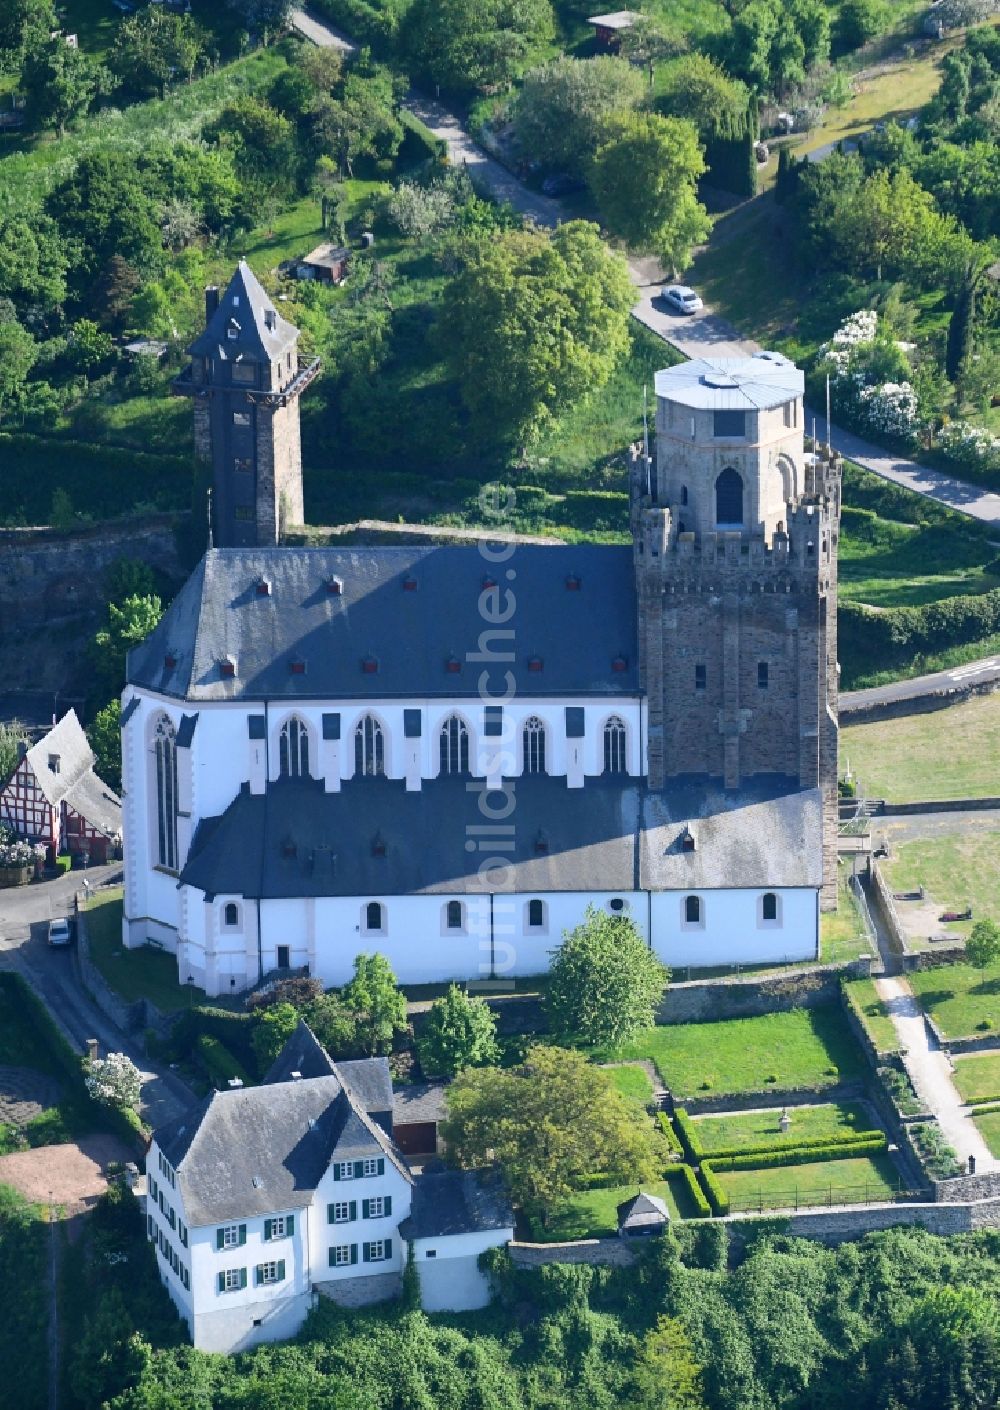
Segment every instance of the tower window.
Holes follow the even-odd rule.
[[[713,434],[715,438],[736,439],[746,438],[746,413],[742,411],[724,410],[716,410],[713,414]]]
[[[767,661],[758,662],[757,669],[757,683],[758,689],[765,690],[769,687],[769,665]]]
[[[158,864],[174,871],[177,865],[177,773],[176,732],[167,715],[161,715],[157,722],[154,734],[154,748],[157,806],[157,854]]]
[[[233,416],[233,422],[234,426],[243,427],[251,427],[251,417],[249,412],[241,411],[234,411]]]
[[[707,681],[707,669],[705,664],[700,663],[695,665],[695,690],[702,690],[706,689]]]
[[[239,909],[237,904],[231,902],[226,905],[224,911],[224,924],[228,927],[236,927],[239,923]]]
[[[254,511],[252,506],[241,505],[237,505],[234,510],[234,519],[238,522],[246,523],[254,521]]]
[[[729,466],[721,472],[716,482],[716,527],[742,527],[744,514],[743,503],[743,481],[737,471]]]
[[[364,908],[364,928],[367,933],[384,933],[385,927],[384,919],[385,915],[385,910],[381,903],[372,901],[366,904]]]
[[[234,467],[237,472],[248,473],[252,471],[252,459],[245,457],[236,457],[234,460]]]
[[[439,740],[440,775],[469,774],[469,737],[467,727],[458,716],[453,715],[446,720],[441,730]]]
[[[680,498],[680,504],[683,506],[687,506],[689,502],[688,487],[685,485],[681,487]]]
[[[529,929],[540,930],[545,929],[545,909],[544,902],[540,899],[533,899],[528,902],[528,910],[527,921]]]
[[[797,404],[794,400],[783,404],[783,412],[784,426],[787,428],[794,428],[797,422],[796,412],[797,410]]]
[[[255,366],[251,363],[245,362],[236,362],[231,365],[231,376],[233,382],[243,384],[251,384],[255,382],[256,378]]]
[[[624,723],[618,716],[612,716],[605,724],[603,735],[604,763],[603,772],[607,774],[624,774],[626,770],[626,731]]]
[[[355,774],[366,776],[381,776],[385,775],[384,754],[384,736],[381,724],[371,715],[365,715],[355,729]]]
[[[764,922],[776,922],[778,919],[778,898],[775,893],[769,892],[763,895],[761,901],[761,917]]]
[[[686,925],[702,925],[702,902],[700,896],[690,895],[684,898],[684,921]]]
[[[307,727],[299,717],[293,715],[282,727],[279,738],[279,764],[281,777],[307,777],[309,773],[309,740]]]
[[[544,774],[546,770],[545,745],[546,735],[544,723],[537,717],[530,717],[525,724],[522,737],[523,749],[523,772],[527,774]]]
[[[464,931],[464,909],[461,901],[453,900],[447,903],[446,912],[446,928],[453,931]]]

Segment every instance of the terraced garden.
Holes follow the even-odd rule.
[[[911,985],[925,1011],[933,1018],[945,1038],[968,1037],[1000,1029],[1000,964],[983,971],[969,964],[956,964],[915,971],[909,976]]]
[[[901,1187],[900,1175],[888,1155],[874,1155],[813,1162],[781,1167],[717,1172],[716,1176],[728,1199],[731,1212],[792,1208],[890,1200]]]
[[[1000,1101],[1000,1051],[956,1056],[954,1063],[953,1082],[963,1100],[970,1103]]]
[[[769,1147],[774,1149],[793,1148],[804,1143],[819,1140],[848,1139],[860,1132],[872,1129],[875,1123],[872,1113],[859,1102],[828,1102],[812,1105],[791,1107],[788,1111],[789,1129],[783,1133],[780,1128],[781,1111],[776,1108],[747,1112],[703,1115],[691,1119],[702,1149],[709,1156],[718,1151]]]

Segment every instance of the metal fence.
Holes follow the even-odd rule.
[[[729,1196],[730,1213],[759,1213],[778,1210],[795,1210],[857,1204],[880,1204],[888,1202],[927,1202],[928,1192],[906,1188],[900,1183],[887,1189],[883,1183],[865,1182],[857,1185],[842,1187],[802,1187],[794,1185],[782,1190],[759,1190],[742,1196]]]

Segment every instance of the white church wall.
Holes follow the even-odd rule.
[[[667,966],[706,966],[737,963],[765,963],[817,958],[818,952],[819,922],[816,890],[811,888],[777,889],[779,921],[763,922],[759,914],[763,889],[736,889],[705,891],[652,893],[650,900],[653,948]],[[701,922],[696,924],[685,921],[685,900],[689,894],[701,900]]]

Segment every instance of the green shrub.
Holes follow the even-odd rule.
[[[676,1107],[674,1113],[674,1125],[686,1158],[694,1163],[698,1163],[703,1157],[705,1152],[697,1133],[696,1127],[684,1108]]]
[[[882,1132],[871,1132],[850,1140],[845,1140],[833,1145],[805,1145],[781,1149],[772,1149],[755,1153],[746,1151],[726,1157],[713,1154],[710,1160],[702,1161],[701,1170],[707,1166],[728,1171],[751,1169],[768,1169],[807,1163],[829,1161],[883,1152],[887,1147],[887,1136]]]
[[[666,1114],[662,1112],[656,1112],[657,1122],[664,1136],[670,1152],[675,1155],[683,1154],[682,1147]]]
[[[251,1039],[254,1022],[254,1014],[234,1012],[203,1004],[184,1011],[173,1030],[171,1042],[177,1056],[183,1058],[196,1051],[197,1040],[203,1033],[218,1040],[247,1071],[257,1071],[256,1059]]]
[[[447,156],[447,144],[445,140],[437,137],[424,123],[408,110],[404,109],[399,112],[399,119],[404,131],[404,138],[399,154],[399,160],[404,163],[409,162],[416,163],[428,160],[443,161]]]
[[[703,1161],[699,1169],[699,1180],[714,1214],[720,1217],[727,1215],[730,1209],[730,1203],[727,1195],[708,1161]]]
[[[220,1040],[206,1033],[198,1035],[195,1046],[198,1057],[213,1085],[221,1089],[226,1087],[231,1079],[237,1078],[246,1085],[250,1082],[247,1072]]]
[[[712,1210],[691,1166],[684,1164],[679,1164],[667,1168],[664,1175],[668,1182],[682,1185],[686,1194],[695,1206],[698,1218],[710,1218]]]
[[[72,856],[68,854],[59,854],[55,860],[56,870],[61,876],[72,870]]]
[[[878,1140],[885,1141],[884,1133],[874,1129],[837,1136],[819,1137],[801,1140],[783,1147],[774,1140],[749,1146],[723,1148],[718,1150],[713,1150],[708,1158],[716,1162],[722,1159],[746,1156],[758,1156],[773,1153],[783,1153],[787,1151],[840,1151],[844,1148],[854,1148],[859,1141]],[[756,1159],[751,1163],[758,1164]]]
[[[842,600],[839,605],[838,623],[842,660],[850,662],[850,678],[843,682],[848,688],[857,677],[907,665],[917,657],[976,642],[1000,633],[1000,588],[978,595],[956,596],[917,607],[904,606],[875,609],[866,605]]]

